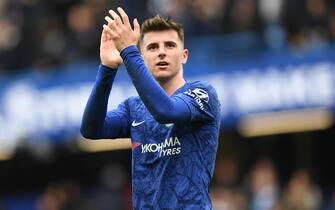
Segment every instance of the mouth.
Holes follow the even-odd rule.
[[[169,64],[169,63],[165,61],[161,61],[157,63],[156,66],[160,68],[166,68]]]

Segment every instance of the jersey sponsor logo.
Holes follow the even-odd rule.
[[[190,90],[184,92],[184,94],[191,96],[196,102],[199,106],[200,109],[203,110],[204,110],[204,106],[203,101],[207,103],[209,101],[209,97],[208,93],[204,90],[199,88],[196,88],[192,90],[188,89]]]
[[[158,152],[159,153],[159,157],[174,155],[177,155],[181,153],[181,144],[178,138],[179,137],[171,137],[160,143],[153,143],[145,144],[141,144],[142,154],[147,153],[154,153]]]
[[[208,93],[204,90],[199,88],[197,88],[192,91],[192,92],[199,97],[199,98],[207,103],[209,101],[209,97]]]
[[[135,119],[132,123],[132,126],[135,127],[139,125],[140,125],[146,121],[135,122],[137,121]]]

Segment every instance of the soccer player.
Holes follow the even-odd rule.
[[[119,7],[117,13],[110,9],[110,16],[106,16],[107,24],[103,26],[100,51],[101,62],[93,89],[84,112],[81,130],[83,136],[90,139],[130,137],[132,142],[132,192],[133,208],[140,210],[150,209],[159,210],[212,210],[211,200],[209,194],[209,187],[213,174],[218,143],[220,116],[220,106],[216,92],[212,86],[203,82],[186,82],[183,76],[183,66],[186,62],[188,57],[188,50],[184,48],[184,36],[182,26],[174,21],[159,16],[146,20],[141,27],[135,18],[132,27],[126,13]],[[123,62],[139,96],[126,99],[115,110],[107,111],[107,105],[112,86],[118,67]]]

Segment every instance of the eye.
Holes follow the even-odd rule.
[[[172,48],[176,47],[176,43],[172,42],[168,42],[165,44],[167,48]]]
[[[156,44],[151,44],[147,46],[147,50],[152,51],[158,49],[158,45]]]

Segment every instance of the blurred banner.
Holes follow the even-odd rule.
[[[216,88],[222,105],[223,127],[235,127],[244,116],[257,113],[266,113],[319,108],[334,110],[335,106],[335,47],[303,53],[297,53],[290,51],[264,53],[257,55],[250,55],[238,60],[219,59],[223,56],[217,53],[198,51],[191,55],[190,61],[185,67],[185,74],[188,81],[201,80],[209,82]],[[50,139],[52,143],[64,143],[79,137],[79,130],[82,114],[93,84],[98,64],[94,63],[66,66],[51,72],[46,73],[35,70],[29,70],[27,74],[0,78],[0,148],[13,148],[21,142],[39,142],[46,139]],[[114,108],[119,102],[136,93],[123,67],[119,71],[112,92],[113,97],[110,98],[109,109]]]

